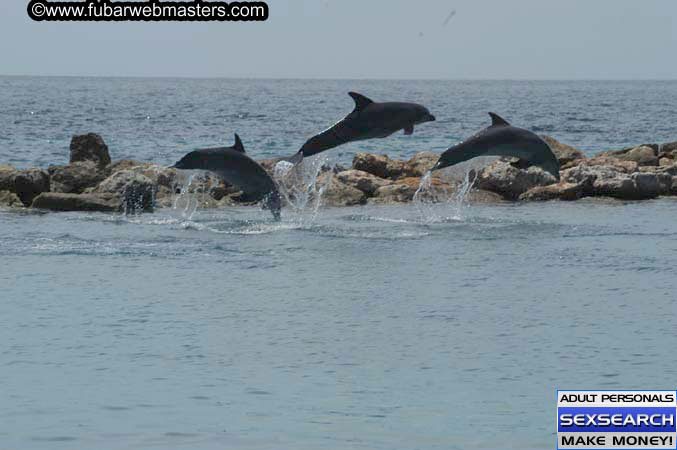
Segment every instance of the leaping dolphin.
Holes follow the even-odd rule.
[[[270,210],[275,220],[280,221],[281,199],[277,185],[261,165],[246,155],[244,147],[238,135],[235,133],[235,144],[230,147],[224,147],[200,149],[188,153],[172,167],[179,169],[192,170],[206,170],[216,174],[230,184],[241,190],[254,201],[264,200],[264,207]]]
[[[435,120],[434,116],[424,106],[415,103],[393,102],[377,103],[363,95],[353,92],[348,92],[355,102],[355,109],[343,119],[328,129],[310,138],[292,159],[310,156],[346,143],[375,138],[385,138],[402,129],[406,135],[412,135],[415,125]]]
[[[479,156],[514,156],[526,161],[532,165],[539,166],[553,175],[558,181],[560,177],[559,173],[560,165],[557,158],[547,143],[534,133],[530,131],[512,126],[505,120],[496,114],[489,112],[493,124],[464,141],[450,148],[443,153],[432,170],[437,170],[460,163]]]

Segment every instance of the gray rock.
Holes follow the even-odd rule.
[[[482,169],[479,174],[475,184],[478,188],[497,193],[509,200],[517,200],[521,194],[537,186],[544,186],[556,183],[558,181],[553,176],[539,167],[533,166],[526,169],[520,169],[503,160],[499,160]]]
[[[13,179],[13,189],[11,189],[21,200],[25,206],[29,206],[35,197],[44,192],[50,191],[50,180],[49,175],[46,171],[38,169],[28,169],[15,172]]]
[[[82,193],[88,188],[95,187],[109,175],[109,169],[102,167],[91,161],[81,161],[62,166],[49,166],[49,171],[51,183],[51,192],[66,193]]]
[[[94,192],[101,193],[113,194],[122,200],[122,206],[125,213],[134,213],[153,210],[156,186],[151,179],[131,169],[117,172],[107,178],[98,185]]]
[[[589,191],[584,184],[561,182],[560,183],[544,186],[537,186],[528,190],[519,196],[519,201],[537,201],[560,200],[571,201],[579,199],[588,193]]]
[[[19,197],[13,192],[6,190],[0,190],[0,208],[11,208],[22,207],[24,206]]]
[[[120,197],[114,194],[105,193],[93,194],[46,193],[42,193],[33,200],[32,206],[33,208],[64,212],[71,211],[80,211],[119,212],[123,206]]]
[[[623,153],[617,154],[617,158],[623,160],[628,161],[632,161],[636,162],[640,166],[654,166],[658,165],[658,159],[657,152],[652,147],[646,146],[640,146],[629,150]]]
[[[100,135],[92,133],[90,133],[85,135],[73,136],[70,146],[70,163],[82,161],[90,161],[102,167],[111,164],[111,159],[107,146]]]

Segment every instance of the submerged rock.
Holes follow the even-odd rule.
[[[525,192],[537,186],[546,186],[558,182],[553,175],[536,166],[532,166],[525,169],[515,167],[507,161],[500,160],[492,163],[480,171],[475,184],[478,188],[501,194],[505,199],[512,200],[516,200]]]
[[[51,193],[42,193],[33,200],[32,206],[33,208],[64,212],[72,211],[99,212],[119,212],[122,208],[122,202],[118,195],[106,193],[89,194]]]
[[[93,162],[99,166],[103,167],[110,164],[111,160],[108,148],[101,136],[93,133],[90,133],[85,135],[73,136],[70,146],[70,163],[82,161],[88,161]]]

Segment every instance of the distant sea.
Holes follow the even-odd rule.
[[[312,135],[330,126],[352,110],[353,102],[346,92],[357,91],[378,101],[402,100],[424,103],[439,121],[420,125],[411,137],[400,134],[387,139],[350,144],[334,151],[332,156],[347,162],[356,151],[384,152],[396,157],[408,157],[421,150],[442,151],[489,124],[488,111],[496,112],[513,124],[555,137],[588,153],[640,144],[676,140],[675,125],[677,121],[677,81],[408,81],[177,79],[0,77],[0,162],[25,167],[63,163],[68,158],[68,145],[73,134],[98,132],[106,139],[114,159],[128,158],[165,163],[173,162],[180,155],[198,146],[231,144],[233,132],[240,134],[249,153],[260,159],[292,154]]]
[[[176,206],[140,216],[74,213],[0,212],[0,449],[257,449],[552,449],[555,445],[555,390],[560,389],[674,389],[677,376],[674,353],[677,346],[677,201],[671,198],[640,202],[603,200],[472,206],[452,201],[425,208],[415,204],[285,211],[279,224],[254,206],[194,211],[183,197]],[[258,159],[294,153],[311,134],[326,128],[353,108],[346,91],[355,90],[376,99],[424,102],[439,120],[416,128],[415,134],[345,146],[331,153],[330,162],[348,163],[355,151],[364,150],[404,158],[422,150],[442,150],[490,123],[487,111],[591,153],[643,143],[677,141],[677,82],[347,81],[28,78],[1,77],[0,82],[0,162],[24,167],[66,163],[71,135],[93,131],[104,135],[114,159],[131,158],[169,164],[194,147],[232,143],[232,133],[239,132],[249,152]]]

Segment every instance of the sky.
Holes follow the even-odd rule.
[[[267,22],[163,23],[109,23],[33,22],[27,15],[28,0],[0,0],[0,75],[17,75],[219,77],[374,79],[677,79],[677,0],[269,0],[270,16]],[[444,25],[452,10],[457,13]]]

